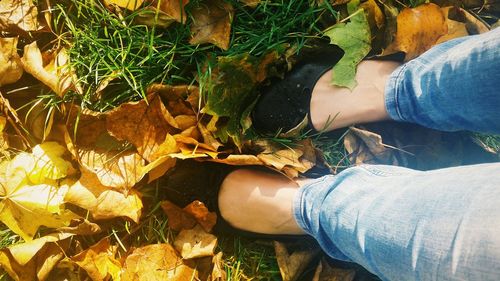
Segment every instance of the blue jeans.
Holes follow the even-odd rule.
[[[384,280],[500,280],[500,162],[427,171],[418,171],[401,167],[380,165],[365,165],[347,169],[335,176],[325,176],[299,190],[293,206],[295,218],[299,225],[317,240],[326,253],[336,259],[358,263]],[[458,39],[436,46],[418,58],[403,65],[392,74],[386,88],[386,106],[391,118],[398,121],[411,122],[435,129],[447,131],[467,130],[486,133],[500,134],[500,27],[487,33]]]

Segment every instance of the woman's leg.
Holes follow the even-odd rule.
[[[397,121],[411,122],[430,128],[447,131],[469,130],[479,132],[500,134],[500,89],[499,85],[500,75],[500,27],[484,34],[459,38],[436,46],[412,61],[406,63],[392,72],[397,67],[394,63],[383,61],[365,61],[358,68],[357,79],[360,86],[351,93],[347,90],[329,85],[330,77],[328,73],[319,80],[313,91],[310,108],[313,125],[316,129],[334,129],[356,123],[365,123],[390,118]]]

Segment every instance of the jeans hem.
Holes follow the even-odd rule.
[[[395,121],[405,121],[400,112],[398,99],[399,97],[399,90],[400,92],[399,86],[406,70],[408,63],[406,63],[398,68],[390,75],[385,88],[385,107],[389,117]]]

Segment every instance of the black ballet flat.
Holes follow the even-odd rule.
[[[166,199],[182,208],[195,200],[202,201],[209,210],[217,213],[217,222],[214,228],[215,233],[235,235],[255,239],[288,240],[304,236],[297,235],[273,235],[257,233],[242,230],[232,227],[221,215],[218,206],[218,194],[222,183],[226,176],[239,167],[210,162],[199,162],[191,160],[178,161],[174,168],[161,178],[159,183],[162,190],[162,199]],[[262,169],[262,167],[254,167],[257,169]]]
[[[343,54],[342,50],[335,46],[309,51],[307,49],[304,53],[299,55],[298,61],[291,71],[285,74],[284,79],[274,79],[270,81],[270,85],[261,89],[262,94],[256,104],[253,110],[252,117],[253,125],[258,133],[266,135],[274,135],[278,133],[285,133],[297,127],[306,120],[308,124],[306,128],[311,131],[316,132],[311,124],[309,110],[312,91],[316,83],[324,73],[331,69],[341,58]]]

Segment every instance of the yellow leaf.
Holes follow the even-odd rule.
[[[134,250],[126,259],[123,267],[123,271],[121,277],[121,281],[163,281],[167,280],[174,281],[197,280],[197,272],[192,268],[185,264],[170,244],[156,244],[142,247]]]
[[[45,184],[31,186],[25,185],[12,189],[8,189],[13,186],[6,186],[0,191],[0,195],[4,198],[0,205],[0,220],[13,231],[18,234],[26,241],[31,241],[40,226],[55,228],[69,225],[70,221],[80,217],[72,212],[64,208],[64,197],[69,188],[66,184],[59,187]]]
[[[89,210],[95,220],[104,219],[108,219],[118,217],[127,217],[137,223],[139,220],[143,206],[142,201],[138,192],[132,190],[125,194],[121,193],[101,184],[95,175],[86,171],[82,171],[82,176],[75,184],[70,187],[64,199],[65,202],[73,204],[85,209]]]
[[[196,225],[194,228],[182,230],[175,239],[174,244],[175,249],[180,252],[183,259],[187,259],[196,258],[207,256],[213,256],[215,248],[217,244],[217,237],[204,231],[204,230],[200,225]]]
[[[38,47],[36,42],[29,44],[24,47],[24,54],[21,60],[25,71],[49,87],[53,91],[60,96],[63,96],[73,85],[74,75],[69,66],[69,57],[66,50],[62,49],[55,53],[51,54],[52,57],[48,64],[44,64],[41,51]]]
[[[120,279],[121,264],[115,258],[117,247],[110,244],[109,238],[104,238],[88,249],[78,254],[71,258],[77,265],[84,269],[92,280],[96,281],[107,280],[111,277],[113,281],[119,281]]]
[[[23,73],[23,69],[20,57],[17,51],[18,36],[11,38],[0,38],[0,86],[2,86],[13,83],[19,80]]]
[[[141,6],[143,4],[144,0],[104,0],[105,4],[108,5],[113,4],[118,6],[122,8],[125,8],[129,10],[135,10]]]
[[[34,147],[31,154],[33,159],[33,164],[32,168],[27,171],[30,182],[36,184],[45,182],[46,179],[56,180],[68,176],[68,172],[72,167],[71,163],[62,158],[63,154],[67,151],[63,146],[55,142],[46,142]],[[17,163],[15,158],[13,163]]]
[[[26,32],[38,30],[40,26],[37,19],[38,15],[38,11],[32,0],[2,0],[0,3],[0,31],[11,31],[16,32],[22,31]]]
[[[191,26],[192,37],[189,42],[193,44],[211,43],[226,51],[229,47],[231,24],[233,16],[233,9],[232,5],[221,0],[208,0],[196,7],[192,10],[193,22]]]

